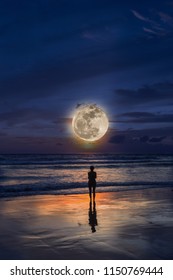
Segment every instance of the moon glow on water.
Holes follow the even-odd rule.
[[[104,136],[108,129],[109,124],[107,116],[103,110],[95,104],[90,104],[92,105],[81,105],[77,110],[73,118],[72,123],[72,127],[75,134],[77,136],[81,139],[91,142],[98,140]]]

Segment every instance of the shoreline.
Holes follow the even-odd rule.
[[[14,195],[15,192],[15,190],[12,196],[0,196],[0,201],[3,200],[13,199],[29,197],[42,196],[52,195],[53,196],[61,196],[86,195],[88,194],[88,189],[87,187],[85,188],[86,192],[80,192],[82,193],[77,192],[71,193],[56,193],[56,191],[48,191],[40,193],[27,193],[27,190],[25,194],[21,192],[21,194],[16,192],[18,194]],[[134,191],[134,192],[138,191],[153,190],[165,190],[167,189],[173,191],[173,186],[164,186],[166,187],[160,186],[155,186],[149,185],[151,186],[144,186],[140,188],[123,189],[123,188],[121,189],[105,191],[97,191],[97,187],[96,190],[96,194],[113,193],[130,192]]]
[[[69,259],[132,259],[173,259],[173,192],[171,187],[169,188],[159,188],[139,190],[102,193],[96,193],[96,205],[90,203],[88,194],[52,195],[48,195],[26,196],[1,199],[0,210],[0,222],[2,226],[0,234],[0,259],[60,259],[64,260]]]

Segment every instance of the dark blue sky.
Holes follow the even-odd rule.
[[[137,153],[173,153],[173,54],[173,1],[149,1],[73,0],[51,0],[19,1],[2,0],[0,4],[0,129],[0,153],[59,153],[92,152]],[[110,128],[105,140],[89,146],[78,144],[71,131],[71,119],[77,104],[95,103],[103,107],[109,116]]]

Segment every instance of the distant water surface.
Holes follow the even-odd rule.
[[[0,197],[6,197],[28,195],[47,194],[67,194],[84,193],[88,192],[87,183],[87,174],[90,165],[94,165],[98,176],[97,181],[97,192],[107,192],[129,190],[145,188],[152,188],[173,186],[173,155],[123,155],[101,154],[96,154],[88,155],[84,154],[56,155],[19,155],[0,155]]]

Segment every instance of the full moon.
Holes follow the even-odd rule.
[[[91,142],[98,140],[104,136],[108,129],[109,124],[107,116],[103,110],[99,107],[94,104],[90,105],[81,105],[77,110],[73,118],[72,123],[72,127],[75,134],[77,136],[81,139]]]

